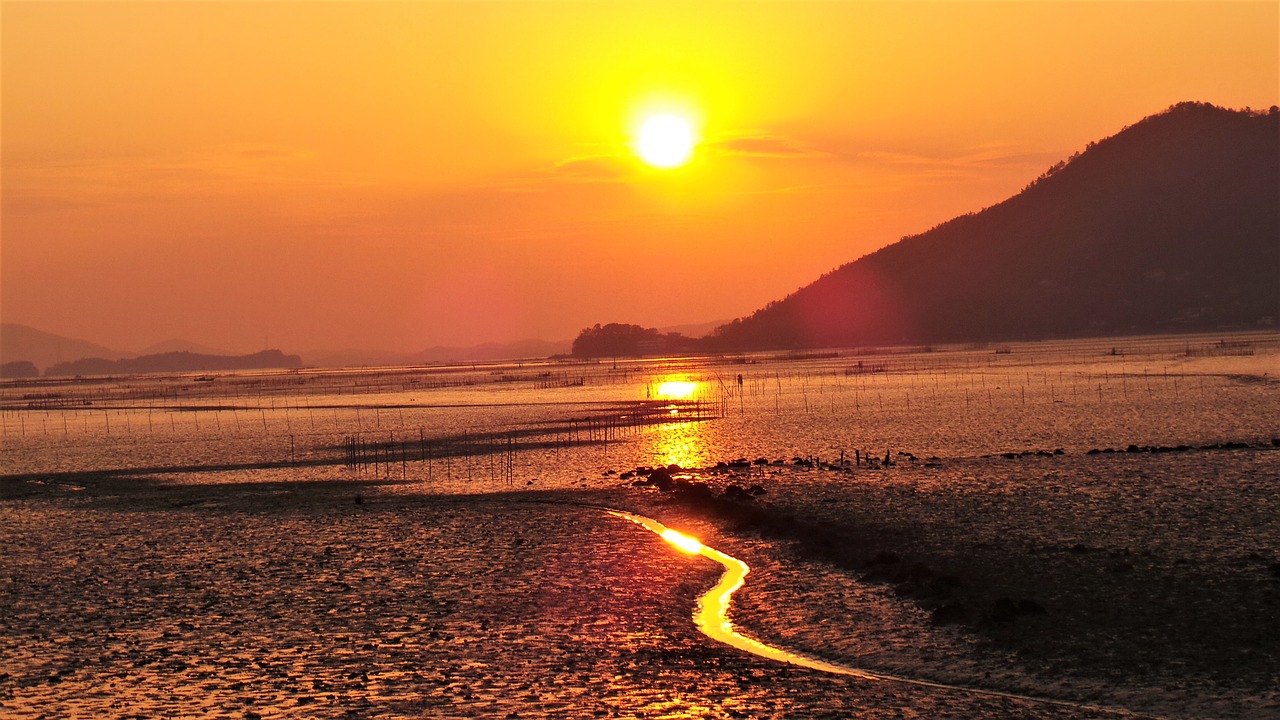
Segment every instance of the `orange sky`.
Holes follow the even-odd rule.
[[[396,351],[526,338],[569,339],[590,323],[615,321],[661,327],[742,316],[849,260],[955,216],[1005,199],[1060,159],[1180,100],[1265,108],[1280,101],[1279,3],[928,2],[576,3],[532,2],[4,3],[2,7],[0,318],[127,350],[178,337],[237,352],[355,347]],[[704,141],[689,166],[661,171],[640,164],[627,145],[646,112],[682,113],[696,124]]]

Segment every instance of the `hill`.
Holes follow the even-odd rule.
[[[0,327],[0,363],[6,364],[27,361],[39,368],[45,368],[56,363],[88,357],[115,359],[123,357],[124,353],[90,342],[61,336],[16,323],[2,323]]]
[[[173,372],[195,372],[287,368],[301,367],[302,361],[298,355],[285,355],[279,350],[266,350],[253,354],[237,356],[207,355],[185,352],[174,352],[146,355],[137,358],[114,360],[99,358],[86,358],[74,361],[55,364],[45,371],[45,376],[98,375]]]
[[[1280,111],[1235,111],[1199,103],[1182,103],[1094,144],[1055,166],[1014,197],[982,211],[957,218],[844,265],[784,299],[716,329],[708,339],[709,349],[781,348],[1051,337],[1275,326],[1280,307]]]

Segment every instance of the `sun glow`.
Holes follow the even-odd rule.
[[[691,554],[698,554],[702,552],[704,546],[699,540],[669,528],[661,532],[661,537],[684,552]]]
[[[684,164],[692,154],[696,141],[690,123],[683,118],[673,114],[659,114],[648,118],[640,128],[636,143],[636,151],[646,163],[659,168],[673,168]]]
[[[656,393],[659,398],[670,399],[683,400],[691,398],[698,388],[698,382],[682,381],[667,381],[659,384],[656,389]]]

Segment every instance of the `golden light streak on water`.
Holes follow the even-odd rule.
[[[644,436],[651,449],[652,464],[656,466],[667,466],[674,464],[684,468],[706,467],[714,463],[708,444],[703,440],[703,434],[706,430],[705,424],[697,422],[672,422],[659,424],[653,431]]]
[[[690,554],[701,554],[705,547],[702,543],[695,538],[691,537],[673,529],[667,528],[661,533],[661,537],[681,550]]]
[[[783,650],[760,642],[739,633],[727,616],[733,593],[742,587],[750,569],[745,562],[712,548],[689,536],[672,529],[653,519],[610,509],[609,514],[630,520],[655,533],[684,552],[706,557],[722,565],[725,570],[718,584],[700,598],[693,616],[696,625],[708,637],[741,650],[770,659],[812,669],[873,680],[884,679],[878,675],[836,665]]]
[[[732,647],[769,659],[811,669],[873,681],[895,682],[917,686],[959,691],[975,694],[1133,717],[1164,719],[1160,716],[1137,713],[1124,709],[963,686],[873,672],[827,662],[771,646],[739,633],[727,616],[732,596],[742,586],[751,569],[745,562],[708,546],[653,519],[617,510],[605,510],[608,514],[629,520],[653,532],[685,552],[706,557],[722,565],[725,570],[716,586],[700,597],[693,616],[695,623],[706,636]]]

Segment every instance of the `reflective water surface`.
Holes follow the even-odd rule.
[[[6,473],[45,473],[111,469],[264,469],[301,478],[349,476],[350,446],[356,444],[358,470],[441,484],[464,483],[480,491],[535,480],[538,486],[594,484],[600,470],[659,465],[699,467],[730,459],[813,457],[828,461],[903,450],[922,458],[1043,450],[1081,453],[1098,448],[1269,439],[1280,423],[1275,379],[1280,362],[1280,336],[1254,335],[1115,339],[972,346],[618,361],[610,363],[537,361],[487,365],[4,381],[0,385],[0,470]]]

